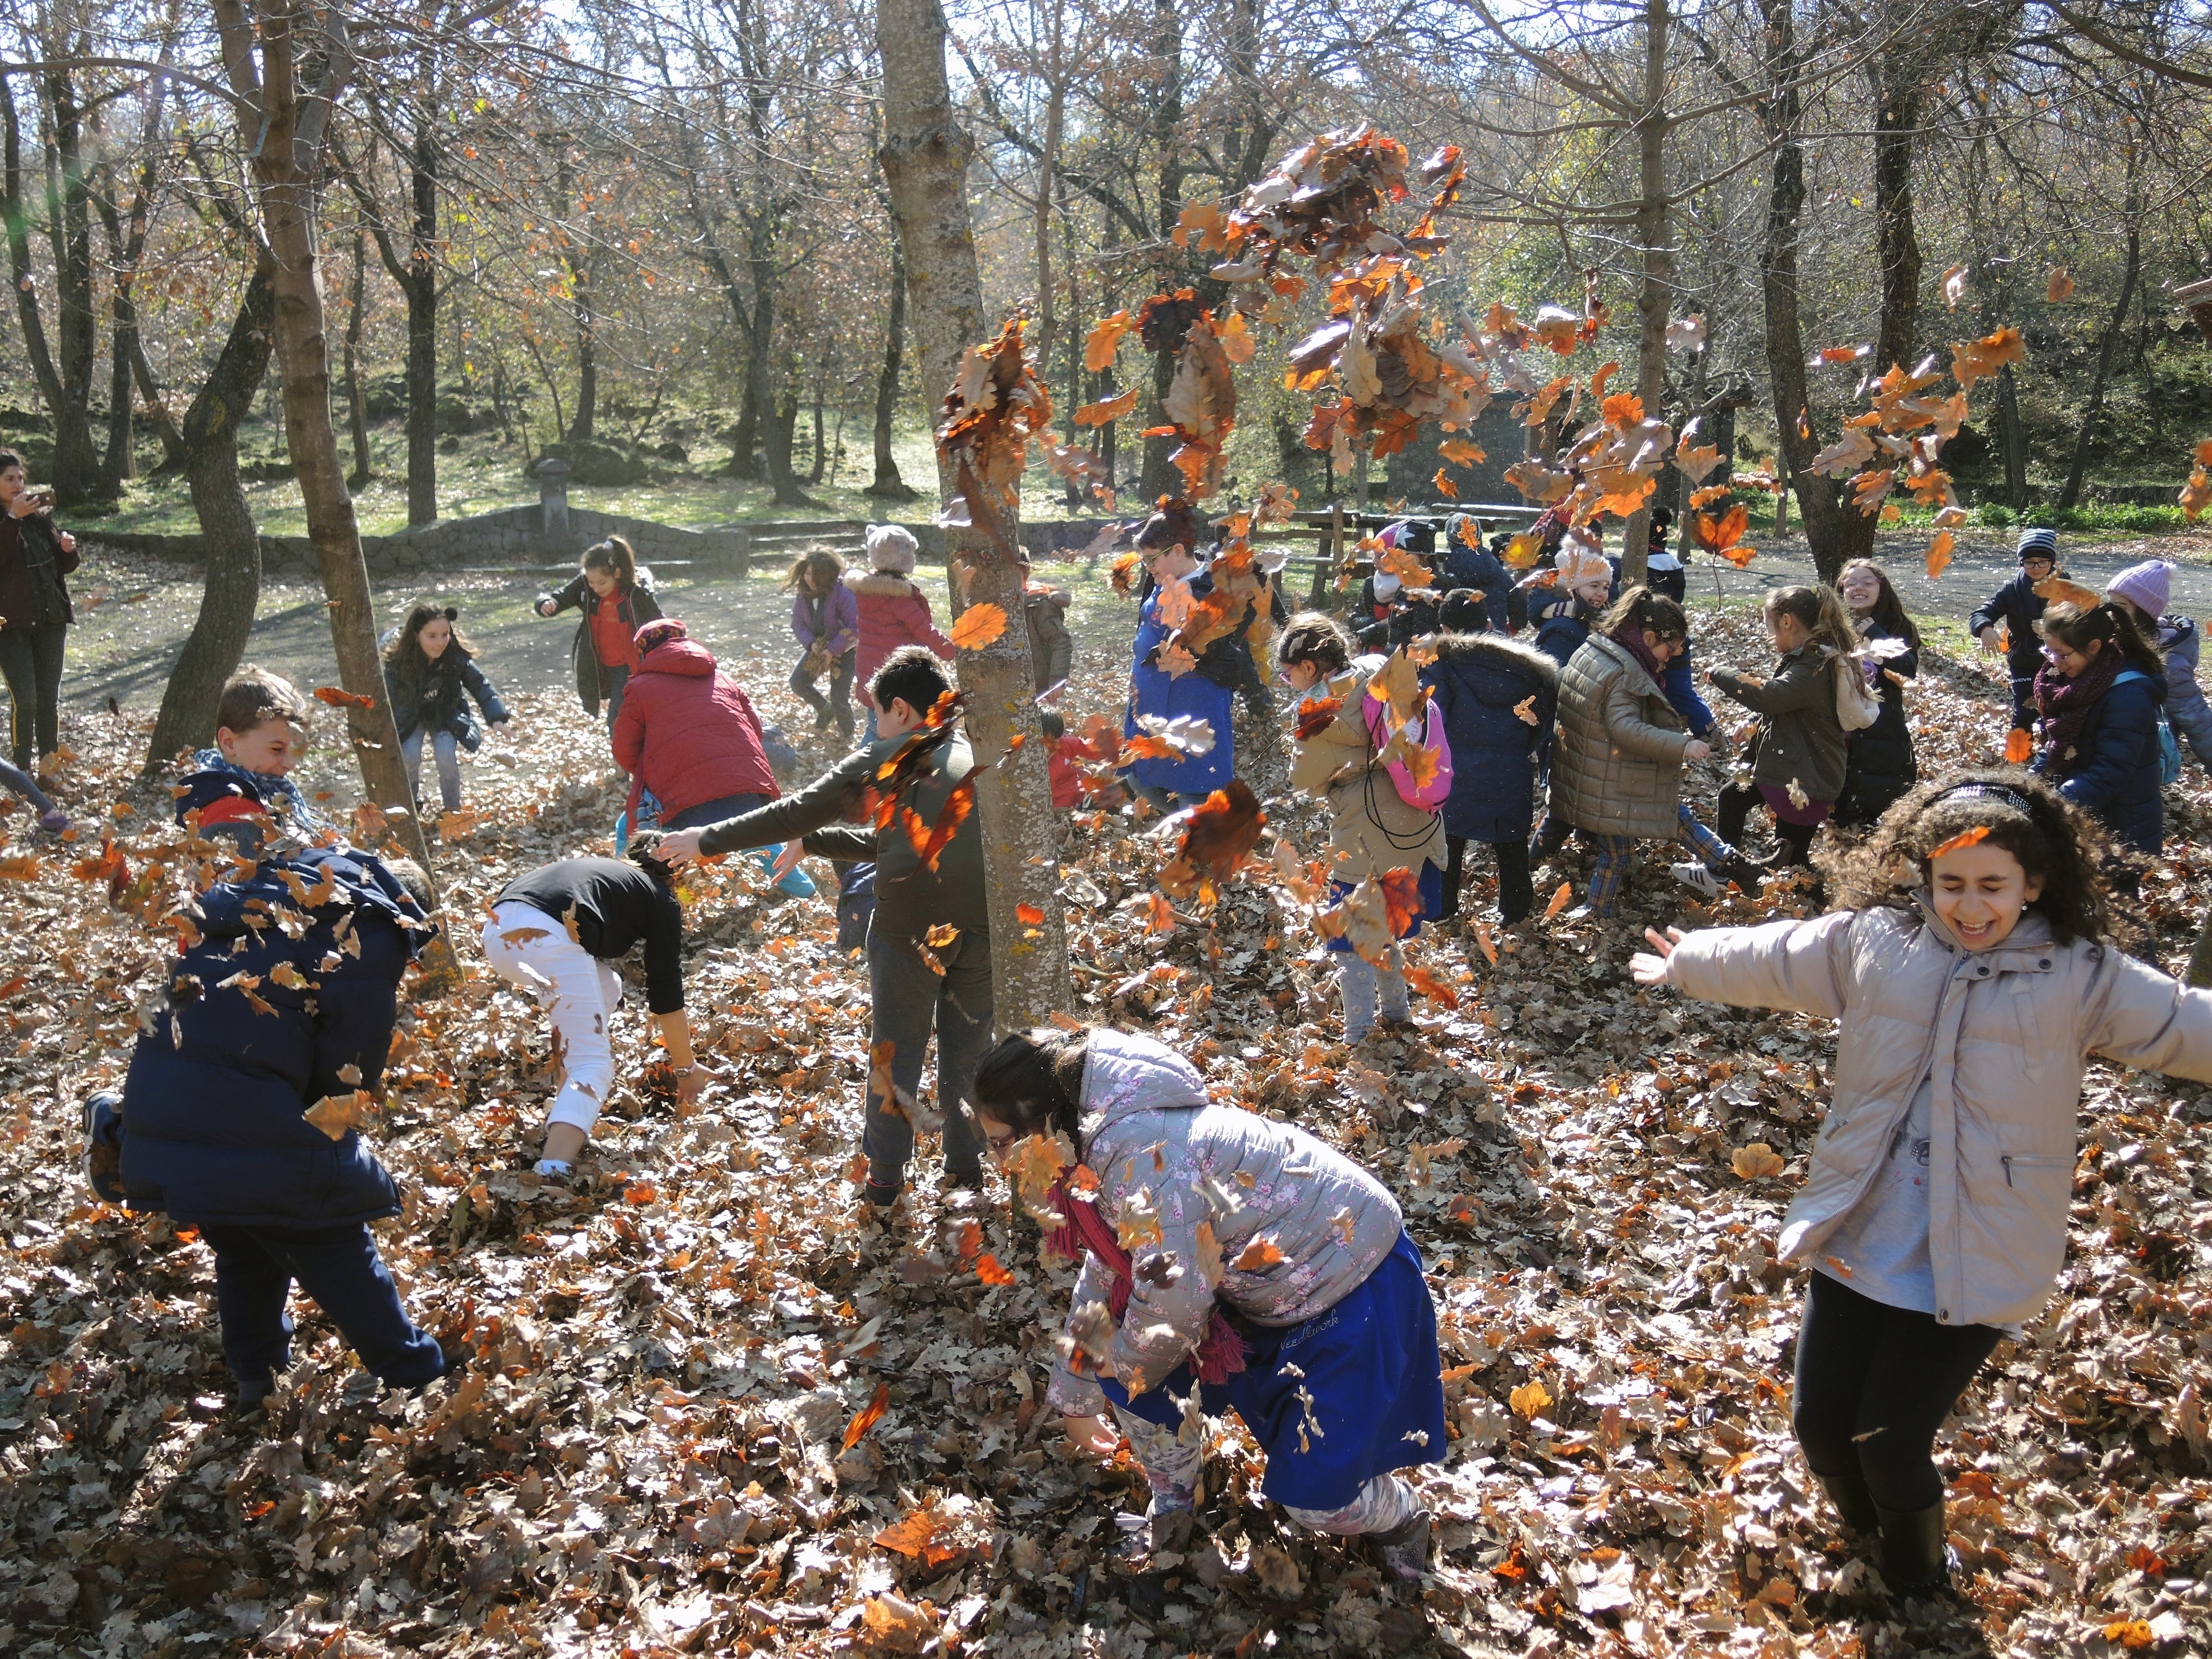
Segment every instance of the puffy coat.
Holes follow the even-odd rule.
[[[2039,753],[2035,769],[2057,777],[2060,792],[2080,808],[2093,813],[2123,847],[2154,856],[2162,848],[2162,747],[2159,727],[2166,684],[2136,669],[2124,668],[2088,711],[2069,757],[2047,766]]]
[[[1032,581],[1025,588],[1024,607],[1036,690],[1041,693],[1067,679],[1072,667],[1073,645],[1065,618],[1073,596],[1067,592]]]
[[[1541,652],[1493,635],[1446,635],[1438,641],[1437,658],[1422,675],[1443,719],[1454,766],[1452,791],[1443,809],[1446,833],[1487,843],[1526,840],[1534,822],[1535,769],[1547,755],[1557,707],[1559,668]],[[1532,702],[1535,725],[1522,720],[1514,710],[1524,702]]]
[[[1467,515],[1453,514],[1447,520],[1445,532],[1431,562],[1437,570],[1433,585],[1444,593],[1464,588],[1482,593],[1492,629],[1504,634],[1512,628],[1510,601],[1516,579],[1496,554],[1480,543],[1469,547],[1462,532]]]
[[[719,798],[750,793],[775,797],[779,788],[765,754],[759,720],[744,690],[716,668],[715,660],[704,647],[687,638],[666,641],[645,655],[629,681],[611,738],[616,762],[633,776],[629,811],[635,814],[641,790],[651,789],[666,818]]]
[[[625,629],[631,634],[645,623],[662,617],[649,572],[641,566],[637,568],[635,583],[629,591],[601,599],[580,573],[559,591],[541,592],[537,603],[553,602],[556,612],[579,606],[584,612],[574,638],[573,654],[577,691],[586,713],[596,717],[608,691],[592,641],[592,624],[602,604],[614,604]]]
[[[1143,594],[1133,643],[1130,701],[1125,714],[1124,737],[1136,737],[1139,715],[1205,720],[1213,733],[1213,746],[1205,754],[1139,760],[1127,769],[1136,786],[1182,794],[1203,794],[1224,787],[1233,776],[1232,690],[1252,662],[1241,633],[1232,632],[1213,640],[1193,669],[1174,677],[1155,662],[1172,632],[1159,618],[1160,591],[1156,586]],[[1200,599],[1212,592],[1211,579],[1201,570],[1188,578],[1192,597]]]
[[[802,589],[795,591],[791,619],[792,631],[803,649],[810,650],[819,642],[833,658],[855,649],[859,642],[859,610],[854,591],[841,580],[817,600]],[[814,614],[817,604],[823,608],[818,627]]]
[[[1103,1215],[1115,1219],[1133,1199],[1157,1215],[1162,1237],[1157,1247],[1137,1249],[1129,1305],[1115,1334],[1109,1369],[1157,1386],[1201,1340],[1218,1302],[1256,1326],[1288,1327],[1327,1311],[1362,1284],[1394,1248],[1403,1229],[1400,1207],[1377,1178],[1304,1130],[1251,1112],[1211,1103],[1203,1075],[1182,1055],[1149,1037],[1096,1028],[1088,1036],[1081,1100],[1083,1162],[1100,1180],[1096,1199]],[[1234,1262],[1251,1241],[1266,1235],[1281,1253],[1274,1265],[1246,1273],[1230,1268],[1215,1288],[1198,1271],[1200,1225],[1210,1224],[1224,1261]],[[1048,1383],[1048,1401],[1065,1413],[1091,1416],[1107,1407],[1097,1382],[1060,1363]],[[1109,1299],[1112,1273],[1087,1252],[1070,1302],[1070,1328],[1079,1310]],[[1147,1274],[1143,1267],[1152,1257],[1183,1271]],[[1217,1192],[1234,1207],[1217,1207]]]
[[[1669,840],[1677,834],[1682,760],[1690,740],[1681,717],[1635,655],[1607,635],[1593,634],[1568,662],[1560,679],[1558,731],[1552,762],[1549,811],[1565,823],[1593,833]]]
[[[380,1085],[394,1024],[398,983],[412,953],[428,937],[419,910],[374,857],[345,850],[309,852],[258,866],[251,880],[211,886],[199,899],[200,939],[178,960],[170,1002],[137,1042],[124,1087],[122,1176],[132,1206],[167,1210],[178,1223],[299,1228],[343,1226],[396,1213],[400,1206],[395,1184],[352,1129],[334,1140],[302,1115],[323,1097]],[[311,915],[313,923],[295,940],[272,918],[285,912]],[[337,899],[311,911],[298,894],[319,887],[328,876]]]
[[[1330,726],[1295,746],[1289,775],[1291,787],[1327,802],[1331,812],[1332,877],[1351,884],[1403,866],[1419,876],[1424,862],[1443,868],[1448,860],[1443,813],[1425,811],[1404,800],[1383,763],[1364,714],[1366,683],[1385,665],[1381,656],[1364,656],[1326,687],[1327,695],[1342,698],[1342,705]]]
[[[2064,1261],[2084,1060],[2088,1054],[2197,1080],[2212,1079],[2212,999],[2112,948],[2081,940],[2057,946],[2045,920],[2031,909],[1999,945],[1967,952],[1931,910],[1887,908],[1692,933],[1674,949],[1668,978],[1684,994],[1717,1002],[1790,1010],[1840,1020],[1832,1097],[1814,1148],[1806,1182],[1783,1224],[1779,1255],[1785,1262],[1812,1260],[1875,1180],[1923,1078],[1933,1084],[1929,1188],[1937,1322],[1945,1325],[2009,1324],[2033,1318]]]
[[[1836,712],[1837,686],[1833,653],[1808,642],[1781,658],[1774,675],[1761,683],[1724,669],[1712,671],[1711,678],[1729,696],[1762,716],[1754,746],[1753,781],[1786,791],[1794,783],[1812,800],[1835,802],[1844,789],[1847,767],[1846,735]]]
[[[1579,602],[1570,598],[1560,606],[1536,618],[1535,647],[1550,657],[1563,670],[1591,635],[1591,622]]]
[[[2041,665],[2041,639],[2039,629],[2047,602],[2033,592],[2033,585],[2023,572],[2006,581],[1990,599],[1969,616],[1968,629],[1978,635],[1984,628],[1995,624],[2005,631],[2007,637],[2006,656],[2009,671],[2015,677],[2032,678]]]
[[[419,728],[451,731],[472,751],[481,743],[481,733],[467,708],[466,696],[474,696],[488,722],[496,724],[510,718],[495,689],[466,651],[453,642],[435,659],[429,660],[419,679],[410,680],[386,672],[386,694],[399,737],[404,739]]]
[[[948,663],[954,659],[956,647],[933,624],[929,601],[917,583],[896,573],[848,571],[843,579],[857,601],[859,643],[855,672],[855,696],[872,707],[866,688],[891,653],[908,644],[924,645]]]
[[[1870,823],[1917,782],[1917,760],[1905,706],[1905,691],[1899,681],[1917,678],[1918,652],[1916,647],[1878,664],[1887,672],[1876,683],[1882,711],[1871,726],[1847,734],[1847,768],[1843,793],[1838,798],[1834,816],[1842,823]],[[1869,617],[1858,623],[1862,636],[1869,641],[1896,637]]]
[[[2200,760],[2212,765],[2212,709],[2197,678],[2202,635],[2194,621],[2174,613],[2160,618],[2157,639],[2166,667],[2167,690],[2164,709],[2169,725]]]

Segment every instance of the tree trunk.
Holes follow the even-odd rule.
[[[888,326],[884,359],[878,380],[873,427],[874,477],[865,494],[901,502],[915,500],[916,492],[902,481],[894,456],[893,441],[906,324],[906,281],[903,252],[895,226],[892,231]]]
[[[108,422],[105,475],[117,484],[136,477],[132,386],[132,362],[137,344],[137,325],[131,288],[131,270],[127,264],[118,224],[107,224],[113,270],[111,296],[111,364]]]
[[[1644,75],[1641,112],[1636,123],[1639,161],[1639,196],[1636,225],[1643,254],[1643,272],[1638,301],[1638,393],[1647,416],[1661,418],[1665,398],[1665,337],[1671,307],[1671,252],[1668,246],[1668,201],[1666,185],[1665,148],[1670,124],[1664,107],[1669,17],[1668,0],[1644,0]],[[1642,585],[1647,574],[1650,514],[1648,505],[1628,517],[1622,532],[1620,577],[1623,587]]]
[[[187,463],[186,447],[183,437],[167,412],[145,351],[142,334],[133,341],[132,364],[135,381],[146,413],[163,450],[163,459],[157,471],[166,472],[182,468]]]
[[[591,272],[595,256],[588,253],[582,260],[570,263],[578,362],[578,388],[576,413],[568,432],[571,442],[592,441],[594,434],[598,385],[596,349],[596,315]]]
[[[349,491],[361,489],[374,475],[374,457],[366,410],[366,399],[360,371],[360,347],[364,330],[366,250],[364,234],[356,227],[354,237],[352,267],[349,274],[348,315],[343,348],[343,365],[347,384],[349,430],[355,463],[346,479]]]
[[[1182,112],[1182,23],[1176,0],[1154,0],[1153,55],[1164,82],[1148,131],[1158,158],[1157,236],[1164,243],[1179,223],[1182,204],[1182,185],[1184,173],[1179,131]],[[1146,438],[1139,490],[1147,504],[1165,494],[1182,494],[1184,481],[1170,459],[1177,441],[1170,436]],[[1164,406],[1177,367],[1175,352],[1153,353],[1152,396],[1146,406],[1146,428],[1169,426]]]
[[[1909,371],[1918,357],[1918,305],[1923,263],[1917,234],[1911,185],[1914,144],[1923,100],[1917,86],[1882,89],[1881,70],[1875,70],[1878,105],[1874,146],[1874,185],[1882,305],[1877,352],[1871,368],[1878,374],[1893,363]]]
[[[438,157],[434,133],[426,120],[416,130],[409,172],[411,204],[410,242],[406,277],[402,285],[407,302],[407,378],[408,516],[410,526],[432,523],[440,516],[437,492],[437,327],[440,297],[436,255]]]
[[[974,572],[967,601],[1000,605],[1011,623],[986,649],[961,653],[960,683],[968,697],[966,726],[979,758],[995,762],[976,788],[989,892],[995,1030],[1002,1033],[1041,1024],[1073,1004],[1063,902],[1057,896],[1059,829],[1053,811],[1023,611],[1024,574],[1012,551],[974,527],[947,532],[948,552]],[[986,338],[966,181],[973,141],[957,122],[945,71],[945,21],[936,0],[879,0],[877,11],[885,136],[879,155],[907,262],[922,386],[934,396],[951,386],[962,351]],[[950,501],[957,486],[939,453],[939,501]],[[1033,905],[1044,919],[1032,929],[1018,914],[1022,905]],[[951,588],[956,614],[963,599],[956,581]],[[1010,544],[1018,526],[1000,526]]]
[[[782,399],[775,406],[764,452],[776,505],[813,509],[821,505],[807,496],[800,485],[792,465],[792,454],[799,405],[796,387],[787,385]]]
[[[2062,508],[2072,508],[2077,503],[2100,415],[2109,374],[2137,284],[2141,262],[2141,201],[2138,191],[2136,154],[2131,148],[2129,166],[2128,209],[2129,217],[2123,283],[2109,323],[2100,341],[2091,389],[2081,415],[2069,471],[2056,505]]]
[[[825,393],[821,381],[817,380],[812,400],[812,432],[813,453],[807,481],[811,484],[818,484],[823,481],[828,459],[824,414]]]
[[[19,319],[34,378],[53,421],[55,435],[52,485],[64,505],[82,501],[95,492],[99,455],[92,435],[90,386],[94,340],[88,224],[84,224],[85,188],[78,151],[80,119],[65,71],[54,71],[41,78],[64,186],[58,181],[49,187],[48,210],[54,238],[57,298],[57,337],[51,343],[46,332],[27,234],[30,213],[23,198],[21,130],[9,76],[0,76],[0,121],[4,121],[4,184],[0,184],[0,215],[4,216]],[[73,215],[83,234],[65,234],[64,228]]]
[[[258,528],[237,468],[238,432],[267,373],[276,310],[271,270],[256,270],[213,370],[185,416],[185,471],[207,556],[201,603],[196,621],[171,670],[147,754],[144,774],[150,777],[182,751],[212,743],[222,685],[241,662],[258,608],[260,564]]]
[[[1997,376],[1996,399],[2005,478],[2006,503],[2015,514],[2025,510],[2027,505],[2026,433],[2019,409],[2016,383],[2011,364],[2006,364]]]

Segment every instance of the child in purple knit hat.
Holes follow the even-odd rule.
[[[2112,579],[2106,589],[2107,598],[2127,605],[2141,629],[2154,635],[2165,659],[2167,688],[2164,714],[2174,734],[2203,763],[2212,767],[2212,709],[2196,677],[2202,638],[2197,624],[2188,617],[2168,612],[2173,566],[2155,559],[2131,566]]]

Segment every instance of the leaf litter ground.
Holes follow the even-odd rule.
[[[1638,994],[1625,963],[1641,922],[1716,919],[1672,889],[1656,855],[1629,891],[1630,927],[1557,918],[1514,933],[1431,930],[1412,954],[1460,1000],[1404,1040],[1341,1048],[1326,964],[1280,896],[1248,873],[1205,916],[1157,893],[1169,848],[1121,817],[1079,816],[1065,867],[1081,1014],[1149,1030],[1199,1057],[1226,1099],[1298,1121],[1382,1172],[1404,1204],[1441,1309],[1450,1460],[1419,1480],[1439,1523],[1437,1571],[1413,1591],[1263,1505],[1255,1449],[1231,1422],[1215,1434],[1201,1536],[1182,1557],[1139,1554],[1136,1470],[1071,1462],[1041,1395],[1072,1275],[1042,1261],[1005,1194],[945,1194],[926,1168],[895,1227],[861,1224],[848,1176],[868,1056],[865,974],[836,944],[828,901],[779,902],[743,859],[694,877],[690,1003],[725,1081],[689,1116],[641,1087],[641,1020],[625,1017],[624,1075],[585,1182],[559,1191],[523,1172],[554,1072],[536,1012],[479,970],[457,995],[413,1008],[375,1137],[409,1198],[380,1243],[411,1308],[469,1366],[418,1400],[380,1392],[304,1301],[295,1361],[267,1410],[226,1411],[208,1250],[167,1223],[89,1204],[77,1173],[77,1101],[128,1063],[133,994],[167,952],[69,871],[105,824],[126,854],[168,799],[131,781],[146,723],[131,712],[70,720],[62,797],[86,833],[27,878],[0,882],[7,1327],[0,1372],[0,1647],[26,1654],[953,1651],[1109,1656],[1298,1652],[2203,1652],[2212,1638],[2203,1257],[2212,1219],[2201,1090],[2093,1067],[2067,1275],[2045,1316],[2000,1355],[1942,1438],[1967,1601],[1911,1624],[1886,1610],[1809,1486],[1789,1434],[1787,1374],[1802,1289],[1771,1251],[1827,1095],[1832,1038],[1820,1024]],[[513,872],[605,843],[622,794],[599,733],[562,695],[521,696],[515,750],[478,763],[439,861],[465,963],[477,918]],[[1936,660],[1912,696],[1923,766],[1987,758],[2002,735],[2002,688],[1987,668]],[[2185,957],[2203,886],[2185,853],[2145,884],[2162,961]],[[1127,647],[1094,642],[1080,661],[1075,712],[1117,706]],[[1707,622],[1700,653],[1755,669],[1764,650],[1753,617]],[[2177,847],[2212,825],[2212,802],[2195,770],[2167,799]],[[1316,853],[1326,834],[1310,807],[1270,799],[1271,830]],[[793,731],[802,713],[778,684],[762,701]],[[1251,769],[1263,796],[1281,789],[1279,752]],[[1752,920],[1776,905],[1734,896],[1717,919]],[[1573,854],[1543,884],[1585,880]]]

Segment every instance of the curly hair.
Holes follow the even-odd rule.
[[[2041,878],[2041,895],[2028,906],[2048,921],[2057,943],[2064,945],[2077,938],[2101,944],[2112,939],[2113,921],[2104,866],[2114,854],[2096,823],[2042,779],[2018,767],[2002,767],[1954,772],[1917,787],[1886,810],[1871,836],[1856,846],[1817,854],[1838,909],[1910,908],[1929,881],[1930,856],[1934,850],[1976,829],[1987,830],[1984,843],[2011,853],[2031,879]]]

